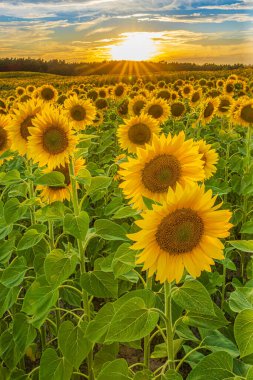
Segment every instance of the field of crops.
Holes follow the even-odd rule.
[[[183,380],[253,380],[253,201],[252,129],[253,125],[253,72],[248,69],[232,72],[204,73],[198,72],[135,78],[106,76],[66,78],[54,75],[9,73],[0,75],[0,329],[0,380]]]

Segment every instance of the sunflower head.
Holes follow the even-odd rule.
[[[26,92],[29,94],[31,94],[35,91],[36,87],[32,85],[28,85],[26,88]]]
[[[119,105],[117,108],[117,111],[120,116],[125,117],[128,115],[128,111],[129,101],[128,99],[124,99]]]
[[[117,99],[121,98],[125,96],[127,91],[126,85],[124,83],[120,83],[116,85],[113,90],[113,94],[116,99]]]
[[[170,107],[171,112],[171,116],[176,119],[179,119],[185,114],[186,110],[184,103],[180,101],[176,101],[172,103],[171,104],[171,109]]]
[[[200,116],[201,121],[203,125],[205,125],[209,123],[211,121],[215,114],[218,108],[219,102],[219,100],[214,98],[208,98],[203,102],[201,111]]]
[[[200,89],[198,90],[194,90],[191,94],[190,98],[190,102],[191,106],[195,106],[199,104],[201,101],[202,94],[202,90]]]
[[[87,94],[87,98],[88,98],[94,101],[98,98],[98,92],[94,89],[92,89],[88,91]]]
[[[162,123],[166,120],[167,120],[170,114],[170,108],[168,104],[165,100],[162,99],[152,98],[145,106],[143,109],[143,113],[145,113],[156,120],[160,123]]]
[[[38,88],[37,92],[39,97],[45,102],[52,102],[56,100],[58,95],[58,93],[56,89],[51,85],[44,85],[39,88]]]
[[[221,95],[219,98],[219,104],[217,110],[217,114],[220,116],[225,116],[229,115],[230,107],[232,106],[233,102],[233,98],[231,96],[227,95]]]
[[[19,97],[24,94],[25,94],[25,88],[24,88],[20,86],[16,87],[15,93],[16,91],[16,96]]]
[[[213,174],[217,171],[216,165],[218,161],[218,155],[215,150],[216,149],[212,149],[211,145],[206,143],[204,140],[200,140],[196,142],[197,147],[198,145],[199,154],[203,155],[202,156],[201,159],[203,162],[203,166],[205,174],[205,179],[207,179],[211,178]]]
[[[218,210],[219,206],[214,206],[216,197],[213,198],[211,190],[205,192],[205,187],[193,184],[184,189],[178,184],[175,190],[169,189],[166,202],[162,205],[153,206],[153,210],[147,210],[143,215],[143,219],[136,222],[141,231],[127,236],[135,242],[132,246],[132,249],[140,251],[136,263],[143,264],[143,270],[148,270],[149,276],[152,276],[156,271],[156,279],[162,283],[166,281],[171,282],[175,280],[180,281],[186,269],[191,276],[195,278],[199,276],[203,270],[210,271],[215,259],[222,259],[224,246],[219,239],[229,236],[229,230],[232,226],[229,222],[232,214],[226,210]]]
[[[0,114],[0,154],[4,153],[6,150],[10,149],[11,145],[11,137],[9,131],[10,126],[11,124],[11,120],[9,116]]]
[[[191,84],[188,84],[184,85],[181,89],[182,96],[185,98],[190,98],[191,94],[193,90],[193,88]]]
[[[157,98],[161,98],[167,101],[169,101],[171,98],[171,93],[168,89],[165,89],[158,91],[156,95]]]
[[[54,172],[55,171],[59,172],[64,175],[65,180],[64,181],[64,186],[37,186],[37,190],[38,190],[42,191],[40,195],[44,203],[51,203],[56,201],[60,201],[62,202],[65,200],[70,200],[71,190],[72,192],[69,170],[69,166],[70,165],[66,164],[65,165],[61,165],[54,168]],[[78,159],[74,161],[74,167],[75,175],[78,175],[79,171],[84,168],[85,168],[85,161],[82,159]],[[46,173],[51,171],[45,170]]]
[[[101,111],[97,111],[96,114],[95,119],[94,117],[93,123],[92,125],[96,127],[97,127],[103,123],[103,113]]]
[[[5,109],[6,109],[6,102],[2,99],[0,97],[0,108]]]
[[[154,119],[147,115],[144,114],[125,120],[125,124],[119,126],[118,129],[117,134],[121,148],[130,152],[135,153],[138,147],[143,147],[152,141],[153,134],[159,134],[160,130],[158,123]]]
[[[65,100],[64,105],[65,113],[68,119],[72,122],[75,129],[80,130],[86,126],[92,124],[96,114],[96,109],[93,105],[90,100],[85,100],[81,99],[76,95],[75,95]]]
[[[122,169],[119,174],[122,175],[123,181],[121,185],[124,195],[129,198],[134,208],[141,209],[146,208],[142,198],[143,196],[160,203],[165,201],[167,192],[170,187],[175,188],[176,184],[179,183],[186,187],[186,184],[204,179],[203,161],[201,159],[202,155],[199,154],[198,147],[194,145],[192,140],[185,140],[184,131],[178,135],[173,137],[169,134],[167,138],[163,135],[159,137],[154,135],[152,145],[146,145],[146,149],[137,149],[137,158],[129,158],[128,162],[121,164]]]
[[[235,118],[240,125],[248,127],[253,127],[253,99],[247,99],[249,100],[244,99],[238,104],[238,108],[235,112],[234,110]]]
[[[141,95],[136,95],[131,101],[130,99],[129,106],[129,113],[133,116],[140,116],[141,113],[144,107],[147,102],[146,98],[145,97]]]
[[[77,138],[74,134],[71,128],[71,125],[65,115],[59,110],[53,107],[47,106],[33,119],[33,127],[29,129],[30,136],[28,138],[28,157],[34,160],[34,162],[38,162],[39,166],[47,165],[49,170],[61,165],[63,166],[69,162],[69,157],[75,149],[77,142]]]
[[[108,107],[108,103],[106,99],[104,98],[98,98],[97,100],[96,98],[95,105],[97,109],[98,110],[102,110],[107,108]]]

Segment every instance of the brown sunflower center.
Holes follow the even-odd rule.
[[[4,150],[5,149],[7,145],[8,139],[7,133],[5,129],[0,127],[0,151]]]
[[[154,118],[156,119],[160,118],[163,114],[163,107],[161,105],[157,104],[154,104],[150,106],[148,110],[148,114]]]
[[[108,105],[107,100],[103,98],[98,98],[95,103],[97,109],[103,109],[107,107]]]
[[[253,105],[249,104],[250,105],[243,106],[241,110],[241,118],[245,121],[249,123],[253,123]]]
[[[204,118],[208,118],[209,117],[213,114],[214,110],[214,106],[212,102],[209,102],[206,106],[204,110]]]
[[[193,103],[194,103],[200,100],[200,94],[197,92],[195,92],[192,97],[192,99],[191,99]]]
[[[76,105],[72,107],[70,111],[71,118],[75,120],[76,121],[81,121],[85,120],[86,116],[86,112],[85,108],[80,105]]]
[[[24,140],[25,139],[27,142],[27,139],[30,135],[28,128],[33,126],[32,124],[32,120],[33,120],[35,116],[34,115],[30,115],[24,119],[20,125],[20,133]]]
[[[223,99],[220,101],[219,110],[221,113],[225,113],[228,112],[230,105],[231,105],[229,100],[225,99]]]
[[[167,252],[174,254],[180,254],[192,251],[199,243],[201,239],[204,232],[204,224],[201,217],[193,210],[189,208],[183,208],[175,211],[163,218],[157,229],[156,235],[156,240],[160,248]]]
[[[164,154],[158,156],[154,158],[146,164],[142,172],[142,181],[144,185],[147,189],[153,193],[163,193],[167,191],[169,187],[174,187],[181,175],[181,167],[180,163],[177,158],[171,155]]]
[[[229,93],[233,92],[234,88],[232,84],[227,84],[226,89],[227,92]]]
[[[133,111],[135,115],[139,116],[145,104],[146,103],[142,100],[137,100],[133,105]]]
[[[47,87],[45,89],[44,87],[41,91],[41,97],[45,100],[49,101],[53,99],[54,97],[54,92],[51,88]]]
[[[150,129],[146,124],[140,123],[138,123],[131,126],[128,131],[128,137],[131,142],[135,144],[142,145],[149,142],[151,138],[152,134]]]
[[[173,103],[171,106],[171,112],[172,116],[177,117],[179,117],[184,113],[185,109],[184,104],[182,103],[176,102],[178,103]]]
[[[46,151],[51,154],[58,154],[64,152],[65,150],[68,146],[68,140],[65,131],[61,129],[62,128],[56,126],[52,126],[45,131],[43,135],[43,146]]]
[[[117,86],[115,90],[115,95],[118,96],[122,96],[122,95],[124,92],[124,87],[122,86]]]
[[[189,88],[191,87],[186,86],[188,87],[184,87],[183,90],[184,94],[188,94],[187,95],[189,94],[191,89]]]

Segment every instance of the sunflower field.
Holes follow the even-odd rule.
[[[253,97],[253,75],[250,68],[233,72],[202,72],[136,77],[97,76],[64,78],[59,76],[0,77],[0,369],[0,380],[253,380],[253,167],[252,163]]]

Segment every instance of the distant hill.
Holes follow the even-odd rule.
[[[86,63],[68,63],[63,60],[55,60],[45,61],[41,59],[19,58],[2,58],[0,61],[0,72],[32,72],[45,73],[68,76],[93,75],[105,75],[109,74],[122,75],[143,75],[154,74],[160,72],[198,71],[213,71],[230,70],[247,67],[242,64],[218,65],[211,63],[200,65],[193,63],[169,62],[158,62],[158,63],[142,61],[143,62],[125,61],[110,61]]]

